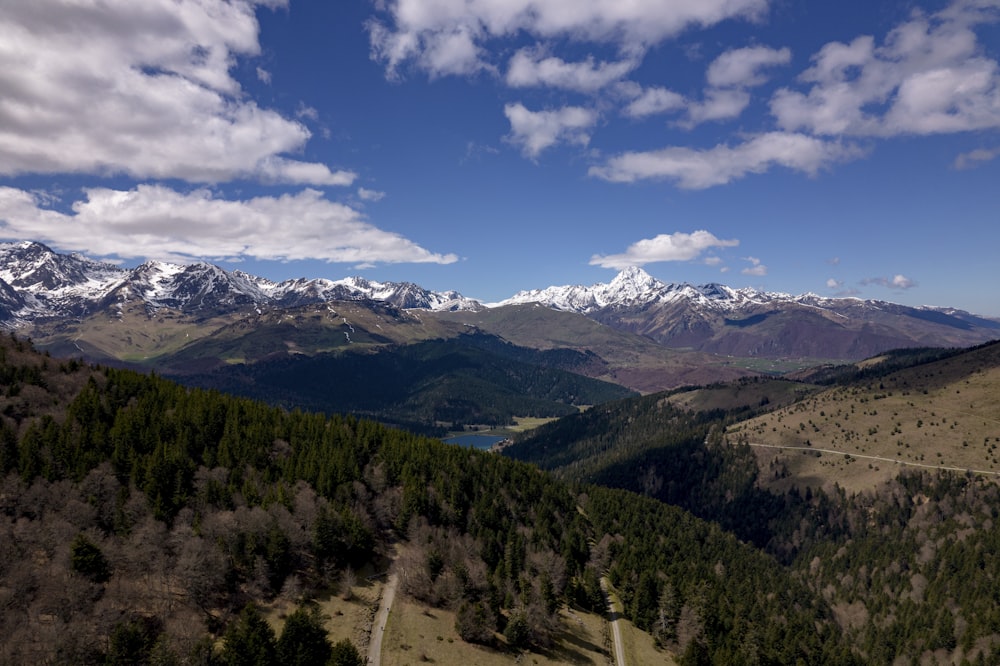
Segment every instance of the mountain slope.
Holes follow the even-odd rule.
[[[603,366],[593,368],[598,374],[584,368],[578,371],[600,379],[612,381],[645,393],[659,391],[680,386],[727,380],[757,373],[733,362],[732,358],[698,352],[669,349],[647,337],[602,324],[582,314],[558,310],[536,304],[514,304],[473,311],[439,312],[426,316],[423,321],[437,320],[491,333],[520,346],[541,349],[573,349],[593,353],[602,360]]]
[[[1000,410],[1000,342],[969,349],[904,352],[821,374],[838,385],[827,389],[771,379],[659,394],[610,403],[541,427],[517,439],[504,453],[543,465],[561,477],[628,489],[680,506],[735,533],[786,563],[795,576],[831,603],[837,622],[867,663],[990,663],[990,652],[1000,641],[996,626],[979,621],[1000,611],[983,597],[1000,573],[1000,565],[984,555],[996,546],[995,514],[1000,492],[996,413]],[[744,421],[750,411],[760,415]]]
[[[630,391],[615,384],[591,379],[567,370],[598,362],[593,356],[567,350],[539,351],[516,347],[491,336],[468,334],[447,340],[432,340],[366,352],[283,357],[253,363],[220,367],[211,373],[181,377],[185,383],[260,399],[280,406],[332,413],[352,413],[421,431],[442,433],[446,428],[459,429],[464,425],[506,425],[516,416],[553,417],[576,412],[576,406],[594,404],[631,395]]]
[[[204,262],[182,265],[150,261],[130,270],[75,255],[59,254],[38,242],[0,243],[0,281],[19,295],[22,302],[3,297],[4,324],[13,327],[51,318],[79,317],[98,312],[113,314],[127,303],[140,303],[150,311],[169,309],[200,318],[269,307],[284,307],[323,303],[333,300],[377,300],[402,308],[448,309],[480,307],[477,303],[455,292],[435,293],[409,283],[379,283],[355,277],[336,281],[321,279],[274,282],[238,271],[230,272]]]
[[[380,283],[359,278],[286,280],[277,283],[239,271],[228,272],[205,262],[183,266],[150,261],[130,270],[72,255],[61,255],[38,243],[0,244],[0,325],[29,335],[47,350],[102,362],[138,364],[172,373],[203,372],[222,365],[452,337],[471,325],[524,347],[565,348],[599,357],[576,371],[646,392],[761,373],[776,373],[831,361],[858,360],[901,347],[968,346],[1000,337],[1000,322],[954,310],[909,307],[883,302],[768,293],[719,285],[664,284],[639,269],[625,269],[608,284],[549,288],[519,294],[489,309],[455,292],[431,292],[411,283]]]
[[[859,360],[890,349],[914,346],[968,346],[1000,337],[1000,322],[951,309],[916,308],[878,301],[824,298],[811,294],[797,296],[746,289],[735,289],[717,284],[698,286],[662,283],[638,268],[628,268],[605,285],[556,287],[520,293],[500,304],[505,305],[535,303],[562,310],[580,313],[607,325],[648,337],[670,348],[682,348],[741,357],[837,359]]]
[[[212,392],[189,390],[157,377],[60,361],[31,352],[23,342],[0,338],[0,375],[8,389],[0,394],[0,549],[1,593],[6,612],[0,614],[0,658],[6,663],[158,663],[236,661],[235,634],[251,604],[298,603],[365,585],[354,571],[380,573],[390,565],[403,572],[400,591],[431,615],[455,614],[455,640],[477,641],[477,652],[516,660],[551,653],[571,616],[560,609],[603,607],[599,578],[606,569],[626,604],[625,613],[642,629],[657,632],[664,660],[691,652],[716,663],[741,655],[767,663],[857,664],[825,601],[771,558],[689,514],[618,491],[595,489],[592,497],[533,468],[489,453],[451,446],[352,418],[331,418],[274,408]],[[445,660],[452,652],[450,632],[422,660]],[[389,656],[401,662],[413,658],[404,647],[389,646]],[[344,625],[354,619],[337,616],[325,621]]]
[[[1000,459],[996,437],[1000,430],[1000,343],[991,343],[964,350],[940,350],[936,355],[927,350],[909,357],[891,355],[843,369],[833,385],[792,405],[729,427],[729,438],[751,444],[762,466],[785,468],[781,477],[764,480],[767,485],[786,489],[790,484],[821,486],[836,483],[851,491],[864,490],[908,470],[931,469],[971,470],[992,478],[1000,478]]]

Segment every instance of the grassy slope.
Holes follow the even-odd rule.
[[[433,313],[432,318],[477,328],[500,336],[518,345],[542,349],[560,348],[588,349],[606,361],[610,368],[606,375],[598,377],[647,393],[684,385],[732,379],[756,372],[743,367],[738,359],[667,349],[646,337],[616,330],[579,314],[557,311],[537,305],[515,305],[475,312]]]
[[[453,335],[454,326],[422,318],[420,313],[398,310],[382,305],[363,302],[340,302],[289,309],[243,312],[201,320],[166,308],[149,313],[143,305],[134,303],[112,312],[102,312],[79,321],[39,323],[29,332],[37,346],[56,355],[77,356],[82,353],[92,360],[126,362],[173,372],[200,371],[221,363],[253,362],[272,355],[311,354],[340,350],[348,347],[400,344]]]
[[[729,428],[730,439],[763,445],[800,448],[779,449],[755,447],[764,470],[774,461],[786,465],[791,476],[781,479],[761,479],[775,489],[792,485],[831,486],[835,481],[849,491],[868,488],[901,472],[907,465],[969,469],[993,476],[1000,473],[1000,343],[976,348],[953,357],[896,371],[882,378],[863,379],[844,386],[830,388],[796,403]],[[803,451],[802,447],[834,450],[838,454]]]

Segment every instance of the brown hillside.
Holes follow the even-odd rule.
[[[849,491],[861,491],[906,469],[923,468],[965,470],[991,478],[1000,477],[1000,344],[990,344],[943,360],[898,371],[887,376],[829,389],[796,403],[731,427],[728,432],[731,441],[747,442],[757,450],[766,485],[784,489],[792,485],[820,487],[838,484]]]

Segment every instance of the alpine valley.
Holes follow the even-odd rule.
[[[1000,341],[1000,322],[959,311],[658,282],[639,270],[624,271],[606,286],[550,287],[487,306],[459,295],[358,279],[274,282],[212,266],[147,263],[130,270],[24,243],[0,246],[2,321],[9,332],[0,343],[0,663],[151,664],[293,664],[438,663],[817,665],[1000,664],[1000,521]],[[443,431],[501,427],[510,440],[495,453],[442,443]]]
[[[177,373],[209,370],[218,365],[354,349],[373,350],[384,346],[455,337],[472,329],[498,336],[515,345],[537,349],[569,349],[592,354],[582,371],[645,392],[711,379],[725,379],[753,371],[809,366],[828,361],[857,361],[893,348],[970,346],[1000,336],[1000,321],[949,308],[911,307],[880,301],[763,292],[720,285],[664,284],[637,268],[626,269],[605,285],[552,287],[519,293],[499,303],[485,304],[455,292],[432,292],[411,283],[381,283],[358,278],[289,280],[277,283],[238,271],[229,272],[205,262],[187,265],[147,262],[131,270],[76,255],[60,254],[37,242],[0,243],[0,326],[31,336],[40,348],[103,362],[127,362]]]
[[[38,242],[0,243],[0,325],[27,337],[54,355],[153,370],[190,384],[221,389],[282,405],[336,413],[351,412],[421,431],[510,424],[514,416],[557,417],[572,408],[638,392],[644,393],[765,373],[775,374],[826,363],[857,361],[897,347],[966,347],[1000,336],[1000,321],[950,309],[908,307],[885,302],[770,293],[721,285],[664,284],[636,267],[624,270],[606,285],[553,287],[519,293],[497,304],[485,304],[452,291],[438,294],[411,283],[380,283],[359,278],[274,281],[204,263],[181,265],[150,261],[132,269],[56,252]]]

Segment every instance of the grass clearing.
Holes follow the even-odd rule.
[[[835,482],[849,492],[863,491],[908,469],[932,469],[955,468],[1000,478],[1000,396],[995,389],[1000,381],[1000,368],[981,363],[978,367],[956,367],[965,361],[961,358],[911,368],[870,383],[829,389],[793,405],[733,426],[729,431],[730,440],[783,448],[755,447],[762,471],[761,484],[783,491],[792,485],[830,488]]]
[[[542,666],[554,666],[558,664],[573,664],[599,666],[607,664],[607,652],[603,645],[604,619],[597,615],[565,608],[560,611],[563,630],[557,635],[555,645],[549,649],[519,652],[505,650],[499,637],[497,648],[467,644],[459,638],[454,628],[455,616],[451,611],[421,606],[410,600],[397,598],[389,620],[383,645],[382,662],[384,666],[403,666],[429,663],[444,666],[504,666],[515,663]]]
[[[340,594],[329,594],[314,600],[326,619],[325,626],[332,644],[344,639],[350,640],[361,653],[365,654],[371,629],[372,619],[377,609],[384,581],[382,578],[369,582],[359,575],[360,584],[352,586],[351,599],[346,599]],[[284,598],[280,598],[261,608],[262,614],[275,631],[276,636],[280,636],[285,620],[297,607],[298,603]]]

